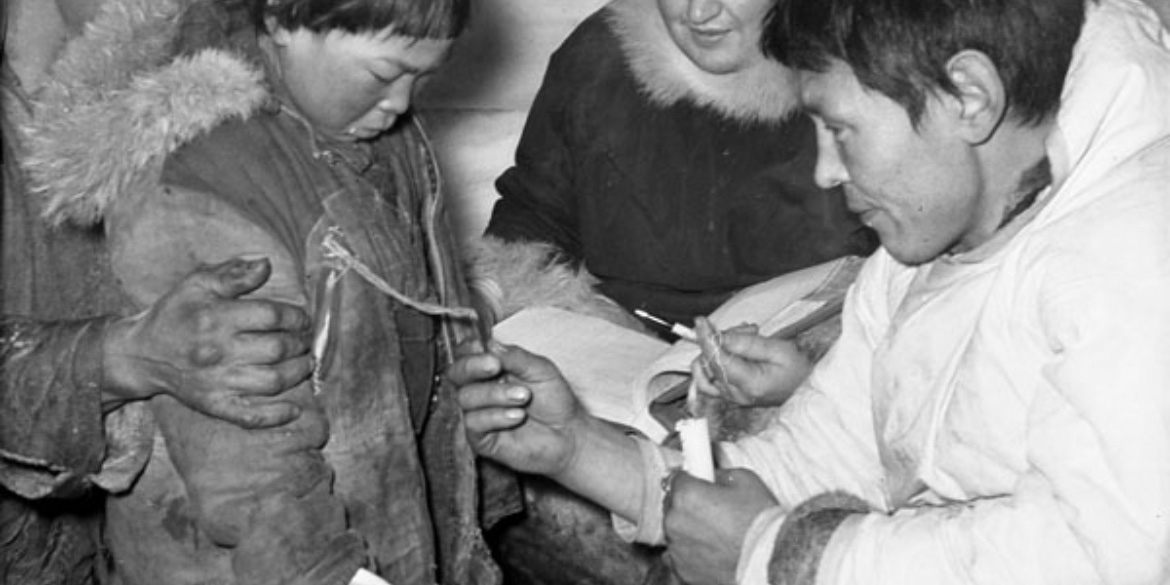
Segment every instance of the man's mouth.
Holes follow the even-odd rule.
[[[880,209],[864,202],[856,198],[852,197],[851,198],[847,192],[846,197],[846,206],[848,210],[858,216],[859,220],[866,225],[872,227],[872,223],[880,212]]]

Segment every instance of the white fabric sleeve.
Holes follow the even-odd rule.
[[[663,512],[664,494],[662,480],[669,474],[670,470],[681,466],[682,458],[681,453],[656,444],[642,436],[632,435],[639,449],[644,471],[642,478],[642,509],[638,519],[626,519],[616,514],[611,514],[612,524],[619,537],[629,542],[637,542],[652,545],[664,545]]]
[[[870,393],[872,355],[889,322],[891,287],[903,286],[898,265],[880,249],[868,260],[847,295],[842,317],[842,334],[827,355],[817,364],[809,378],[774,417],[763,432],[732,443],[720,443],[715,448],[720,468],[747,468],[758,474],[784,507],[791,508],[813,497],[829,491],[843,491],[864,499],[875,508],[884,509],[883,472],[875,441]]]
[[[756,517],[745,535],[737,567],[736,583],[740,585],[766,585],[768,581],[768,569],[772,556],[776,539],[786,517],[786,509],[779,507],[773,507],[762,512]]]

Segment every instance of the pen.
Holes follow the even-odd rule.
[[[674,334],[683,339],[693,342],[697,342],[697,336],[694,330],[688,327],[678,323],[671,323],[652,315],[641,309],[635,309],[634,314],[639,317],[668,328]]]

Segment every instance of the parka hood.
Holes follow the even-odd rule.
[[[27,151],[24,163],[34,192],[43,198],[42,213],[52,224],[71,223],[87,226],[99,223],[112,202],[128,193],[154,184],[166,155],[231,116],[247,116],[268,100],[262,71],[247,58],[234,52],[210,48],[176,57],[181,20],[195,2],[191,0],[105,0],[99,13],[80,37],[71,40],[52,69],[46,83],[33,99],[33,116],[23,129]]]
[[[1158,13],[1170,14],[1167,3],[1160,0],[1102,0],[1088,4],[1088,14],[1065,81],[1056,129],[1047,141],[1047,150],[1052,166],[1055,194],[1046,214],[1054,217],[1089,203],[1103,191],[1087,187],[1107,178],[1123,162],[1142,156],[1153,147],[1170,139],[1170,47],[1170,37]]]
[[[688,99],[698,105],[711,108],[730,118],[751,121],[766,121],[783,120],[792,114],[799,104],[799,94],[795,72],[770,59],[765,59],[757,66],[736,73],[721,75],[708,73],[698,67],[677,48],[668,31],[655,2],[651,0],[615,0],[605,7],[608,21],[620,41],[623,53],[641,90],[656,104],[669,105]]]

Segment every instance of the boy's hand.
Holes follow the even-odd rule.
[[[698,391],[705,395],[722,398],[743,406],[774,406],[784,403],[812,370],[812,362],[801,353],[793,341],[760,336],[755,325],[744,325],[719,332],[706,318],[698,317],[695,328],[702,354],[692,365],[692,374]]]

